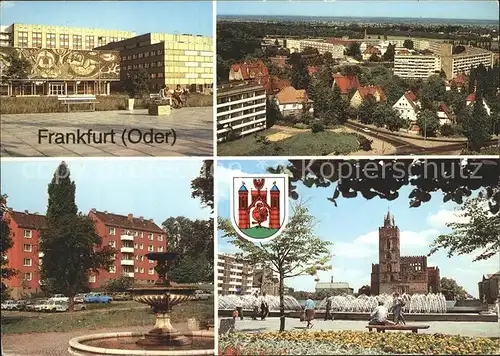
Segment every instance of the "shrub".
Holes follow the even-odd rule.
[[[313,124],[312,122],[311,129],[312,133],[317,133],[325,131],[325,129],[324,125],[320,122],[314,122]]]
[[[295,128],[300,129],[307,129],[310,127],[307,124],[303,123],[298,123],[292,126]]]
[[[448,124],[443,124],[440,128],[440,132],[442,136],[452,136],[454,133],[454,129],[452,125]]]
[[[372,146],[373,140],[370,140],[364,136],[360,135],[358,135],[358,140],[360,148],[365,151],[371,151],[372,149],[371,144]]]

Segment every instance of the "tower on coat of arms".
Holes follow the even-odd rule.
[[[244,177],[234,177],[233,181],[231,199],[232,206],[231,211],[231,218],[234,227],[242,238],[255,242],[263,242],[268,241],[278,236],[283,230],[286,224],[288,217],[288,177],[285,175],[273,175],[251,175]]]

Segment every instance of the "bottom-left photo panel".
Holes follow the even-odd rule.
[[[165,159],[52,158],[48,159],[3,159],[1,165],[1,356],[56,355],[214,355],[214,278],[213,161],[197,159]]]

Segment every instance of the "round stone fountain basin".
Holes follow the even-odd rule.
[[[182,347],[176,346],[161,346],[157,347],[151,346],[141,346],[136,343],[139,338],[144,337],[145,333],[135,332],[128,332],[108,333],[92,334],[74,338],[69,341],[69,346],[68,350],[69,354],[76,356],[105,355],[125,355],[134,356],[138,355],[159,356],[192,356],[215,355],[214,331],[191,331],[183,334],[191,340],[191,344]]]

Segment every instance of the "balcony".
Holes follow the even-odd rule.
[[[130,259],[122,259],[121,261],[121,265],[124,266],[133,266],[134,264],[134,260]]]
[[[126,235],[121,235],[121,241],[132,241],[134,240],[134,236],[133,235],[129,235],[125,234]]]
[[[132,247],[121,247],[120,250],[123,253],[134,253],[134,248]]]
[[[122,274],[123,276],[133,278],[134,276],[134,272],[123,272]]]

